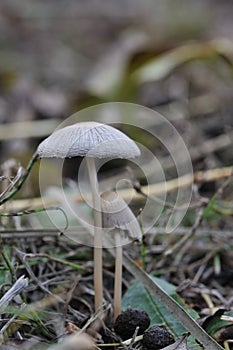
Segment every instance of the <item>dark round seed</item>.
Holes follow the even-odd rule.
[[[152,326],[144,333],[142,343],[143,347],[141,348],[144,350],[158,350],[170,345],[175,342],[174,338],[170,332],[164,327],[156,326]]]
[[[136,327],[139,327],[137,335],[143,334],[144,331],[149,327],[150,323],[150,319],[146,311],[136,308],[128,308],[128,309],[121,313],[117,318],[114,325],[114,329],[117,334],[124,340],[132,338],[136,329]]]

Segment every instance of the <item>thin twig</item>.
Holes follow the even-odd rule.
[[[35,238],[54,237],[60,237],[64,234],[60,231],[54,230],[14,230],[10,231],[8,230],[3,230],[5,231],[0,231],[0,238],[1,236],[2,240],[7,239],[16,239]]]
[[[65,211],[60,207],[45,207],[41,208],[31,209],[26,209],[21,211],[15,212],[10,212],[4,213],[0,212],[0,217],[9,217],[29,215],[34,213],[38,213],[50,211],[57,210],[62,212],[65,218],[65,225],[63,229],[64,232],[67,228],[68,228],[69,224],[67,215]]]
[[[39,253],[35,254],[25,254],[24,257],[27,258],[32,259],[40,257],[41,258],[45,258],[49,260],[54,261],[62,265],[70,267],[76,270],[82,270],[84,267],[80,265],[73,263],[67,261],[62,259],[51,256],[49,254],[43,253]]]
[[[31,268],[30,267],[26,260],[26,254],[22,252],[16,248],[15,249],[16,253],[24,265],[28,273],[31,278],[38,286],[43,292],[52,296],[60,302],[64,303],[64,300],[57,295],[54,294],[49,290],[45,287],[44,286],[35,275]]]
[[[203,218],[203,216],[204,208],[201,208],[198,213],[194,224],[190,229],[188,233],[189,234],[184,235],[181,240],[180,240],[171,248],[165,251],[164,255],[166,256],[171,255],[178,252],[180,248],[185,246],[186,242],[190,240],[194,235],[201,222]],[[178,254],[175,261],[175,265],[176,267],[181,258],[180,254],[178,259]]]

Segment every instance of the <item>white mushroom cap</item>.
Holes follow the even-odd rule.
[[[142,237],[141,229],[137,220],[135,216],[124,200],[115,192],[111,191],[103,192],[101,196],[102,215],[103,227],[109,230],[119,229],[122,231],[127,231],[126,238],[127,236],[127,243],[130,241],[141,241]]]
[[[80,122],[56,131],[38,145],[37,154],[42,158],[52,158],[50,157],[62,158],[79,156],[83,156],[99,158],[117,157],[118,158],[133,158],[140,155],[140,151],[134,141],[117,129],[108,125],[95,122]]]

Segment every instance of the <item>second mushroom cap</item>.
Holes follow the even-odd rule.
[[[103,227],[110,231],[115,229],[119,229],[121,231],[128,231],[125,235],[125,240],[124,244],[128,243],[131,241],[141,241],[142,237],[142,233],[138,221],[126,202],[115,192],[111,191],[106,191],[101,196],[102,217],[103,223]]]

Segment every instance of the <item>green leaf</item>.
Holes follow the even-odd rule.
[[[226,312],[222,309],[219,309],[219,310],[214,313],[216,314],[211,315],[205,319],[205,320],[202,326],[207,332],[219,342],[223,342],[232,337],[233,329],[233,322],[232,324],[233,313],[232,311]],[[226,317],[226,320],[223,320],[221,317]],[[227,320],[228,316],[230,320]]]
[[[2,268],[1,270],[0,268],[0,285],[4,284],[5,282],[6,275],[7,269],[6,268]]]
[[[203,213],[203,219],[209,219],[207,218],[211,217],[211,215],[213,212],[213,208],[216,202],[217,198],[217,194],[215,194],[211,199],[208,204]]]
[[[175,317],[173,314],[169,313],[165,307],[142,285],[144,284],[137,282],[139,281],[134,281],[128,290],[123,299],[122,304],[123,310],[130,306],[133,307],[139,307],[145,310],[149,315],[151,319],[151,324],[161,325],[165,325],[167,328],[173,335],[176,338],[188,332]],[[153,280],[163,289],[175,300],[195,319],[199,317],[198,313],[188,307],[175,291],[176,287],[169,283],[159,278],[153,277]],[[199,350],[203,348],[195,342],[193,337],[189,337],[188,342],[190,350]]]
[[[215,40],[204,43],[192,43],[180,46],[173,49],[160,55],[155,57],[148,62],[144,64],[134,72],[134,76],[139,83],[143,83],[147,82],[156,81],[165,78],[169,74],[176,68],[186,63],[197,59],[201,60],[212,59],[218,57],[224,58],[226,63],[232,68],[232,62],[231,55],[232,45],[229,41],[218,39],[220,40]]]

